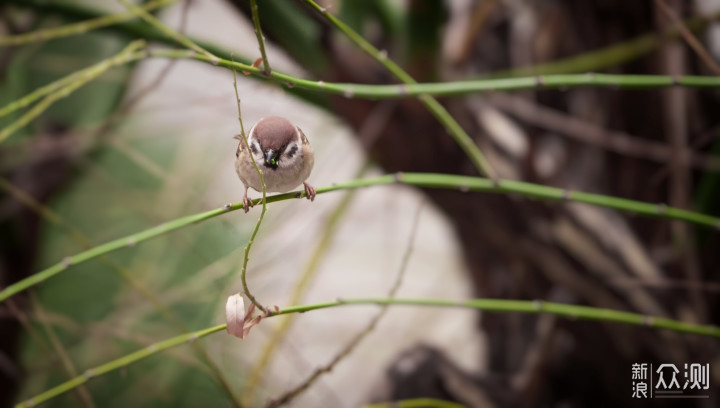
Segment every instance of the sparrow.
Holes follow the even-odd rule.
[[[240,141],[237,149],[235,167],[237,173],[245,188],[243,200],[243,207],[246,213],[253,204],[248,197],[248,190],[251,186],[256,191],[262,192],[262,184],[256,169],[252,161],[251,154],[263,174],[267,192],[288,192],[303,183],[307,199],[314,201],[316,190],[306,181],[312,170],[314,163],[314,152],[307,138],[300,128],[284,118],[276,116],[269,116],[261,119],[251,128],[247,137],[248,148],[242,135],[233,136]]]

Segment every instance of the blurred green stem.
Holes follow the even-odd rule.
[[[720,338],[720,327],[715,326],[694,324],[671,319],[655,317],[623,311],[542,301],[538,300],[533,301],[498,299],[483,299],[461,300],[426,299],[372,298],[358,298],[356,299],[343,299],[330,302],[288,307],[271,313],[269,317],[280,315],[305,312],[349,305],[398,305],[462,308],[470,308],[489,312],[506,313],[544,314],[555,315],[571,319],[588,320],[664,329],[703,336]],[[222,324],[202,330],[184,334],[159,342],[115,360],[87,370],[83,374],[16,405],[16,408],[28,408],[51,399],[84,384],[93,378],[124,367],[170,348],[178,346],[226,329],[226,325]]]
[[[55,102],[70,95],[78,89],[101,75],[111,68],[139,59],[137,51],[144,48],[147,43],[143,40],[135,40],[116,55],[104,60],[97,64],[79,72],[68,76],[49,85],[41,88],[23,98],[11,103],[1,110],[6,114],[22,107],[43,96],[45,98],[12,123],[0,131],[0,144],[18,130],[25,126],[51,106]],[[140,58],[144,57],[145,51],[140,51]]]

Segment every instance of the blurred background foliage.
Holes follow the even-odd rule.
[[[11,283],[83,249],[209,207],[207,195],[216,186],[217,158],[233,149],[205,143],[218,129],[198,129],[195,135],[180,134],[186,123],[174,123],[163,116],[151,124],[142,119],[158,113],[141,105],[130,114],[122,105],[143,89],[134,82],[142,63],[113,69],[48,110],[0,146],[1,175],[58,216],[47,220],[5,191],[0,212],[2,286]],[[718,323],[717,274],[720,256],[718,235],[665,221],[633,218],[602,209],[549,205],[506,197],[428,190],[423,192],[450,224],[473,296],[550,300],[621,309],[703,323]],[[518,93],[519,102],[496,95],[443,99],[443,103],[479,144],[503,177],[669,204],[720,216],[720,180],[716,171],[684,165],[679,154],[718,156],[718,91],[679,90],[635,91],[575,89]],[[43,284],[32,296],[14,299],[22,313],[33,313],[32,330],[24,331],[9,310],[3,318],[0,345],[5,357],[0,405],[33,395],[66,380],[67,372],[45,339],[50,326],[80,371],[174,334],[203,328],[218,320],[219,299],[235,284],[240,244],[248,238],[250,223],[206,222],[89,262]],[[607,54],[583,62],[608,73],[708,74],[708,69],[677,37],[665,38],[660,34],[670,26],[653,1],[439,1],[346,0],[332,2],[331,11],[396,61],[419,82],[472,78],[562,60],[563,72],[576,72],[570,57],[628,43],[623,57],[607,68]],[[498,406],[621,406],[630,402],[630,363],[709,362],[720,368],[717,342],[644,329],[532,316],[486,315],[473,328],[487,336],[487,347],[474,372],[447,358],[448,350],[417,347],[412,371],[392,370],[402,356],[381,363],[390,367],[388,383],[362,401],[430,396],[477,406],[478,401]],[[340,118],[357,137],[357,145],[383,172],[425,171],[476,175],[471,163],[417,100],[372,101],[326,96],[286,87],[283,92]],[[226,357],[228,345],[207,348],[215,363],[207,365],[206,354],[188,346],[91,381],[91,401],[100,406],[233,406],[214,369],[231,378],[235,394],[251,393],[237,385],[251,365]],[[259,11],[275,69],[329,82],[393,83],[391,76],[299,1],[259,1]],[[117,53],[134,37],[170,44],[154,29],[136,20],[81,35],[0,49],[0,106],[6,104],[46,84]],[[116,2],[0,0],[4,35],[52,27],[123,10]],[[569,116],[606,130],[598,138],[611,139],[616,133],[667,145],[671,153],[665,162],[652,161],[577,141],[563,125]],[[241,38],[224,38],[223,45],[201,44],[218,55],[229,59],[231,49],[251,50],[232,55],[236,60],[251,61],[257,56],[254,37],[247,29]],[[681,17],[720,11],[720,1],[668,1]],[[216,0],[220,8],[248,26],[250,10],[247,0]],[[720,41],[715,25],[702,24],[696,33],[717,61]],[[81,391],[56,398],[47,406],[93,405]],[[549,126],[540,114],[522,114],[523,101],[562,115]],[[213,18],[195,19],[196,1],[189,4],[190,35],[193,23],[213,32]],[[176,113],[189,121],[204,112],[191,100]],[[267,249],[257,262],[277,263],[283,252]],[[657,41],[642,47],[628,46],[640,34]],[[157,16],[177,15],[186,3],[182,0]],[[320,147],[328,161],[339,160],[334,148]],[[244,99],[252,114],[260,110],[252,97]],[[17,112],[0,119],[1,128],[20,116]],[[152,93],[170,92],[168,99],[183,99],[160,85]],[[720,384],[718,370],[713,371],[713,384]],[[270,230],[284,221],[268,221]],[[279,205],[281,215],[295,215]]]

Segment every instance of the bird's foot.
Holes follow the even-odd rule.
[[[248,197],[247,193],[246,193],[243,198],[243,209],[245,213],[248,213],[251,207],[255,206],[254,205],[253,201]]]
[[[316,196],[316,189],[306,182],[303,182],[304,187],[306,196],[306,198],[310,200],[310,201],[314,201],[314,200]]]

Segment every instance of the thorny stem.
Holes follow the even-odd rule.
[[[645,216],[680,220],[720,230],[720,218],[700,213],[662,205],[597,194],[545,186],[515,180],[490,180],[485,178],[443,174],[425,173],[397,173],[371,178],[357,179],[317,189],[317,195],[333,191],[365,187],[394,184],[404,184],[427,188],[452,189],[468,192],[472,191],[502,194],[513,194],[525,197],[548,200],[579,202],[605,207]],[[48,279],[76,265],[110,252],[123,248],[132,247],[139,243],[181,228],[243,208],[242,202],[208,211],[175,219],[155,227],[111,241],[88,250],[65,258],[56,264],[11,285],[0,291],[0,302]],[[304,197],[304,191],[297,191],[254,200],[254,204],[260,203],[265,199],[269,203]]]
[[[258,11],[257,0],[250,0],[252,17],[254,28],[258,43],[261,54],[263,65],[263,73],[269,76],[272,72],[266,52],[265,47],[265,42],[260,23],[259,15]]]
[[[258,173],[262,186],[262,200],[261,198],[262,207],[260,215],[249,240],[244,250],[244,256],[241,274],[241,278],[243,289],[245,294],[256,307],[267,315],[268,310],[256,300],[250,291],[247,284],[246,275],[247,267],[249,259],[249,253],[264,217],[267,206],[266,187],[263,172],[257,164],[253,154],[249,154],[253,165]],[[233,83],[236,97],[238,113],[238,118],[241,128],[241,134],[245,148],[249,151],[250,148],[244,128],[241,115],[241,102],[237,87],[237,78],[236,71],[233,69]]]
[[[637,326],[664,329],[703,336],[720,338],[720,326],[694,324],[666,318],[655,317],[624,311],[566,304],[536,300],[532,301],[497,299],[448,300],[442,299],[361,298],[354,299],[340,299],[329,302],[287,307],[271,313],[267,317],[295,313],[302,313],[315,310],[351,305],[399,305],[462,308],[471,308],[488,312],[505,313],[548,314],[574,319],[619,323]],[[17,405],[16,408],[28,408],[49,400],[73,389],[96,377],[124,367],[165,350],[184,344],[226,329],[226,325],[222,324],[202,330],[186,333],[154,344],[112,361],[87,370],[83,374],[46,391]]]

